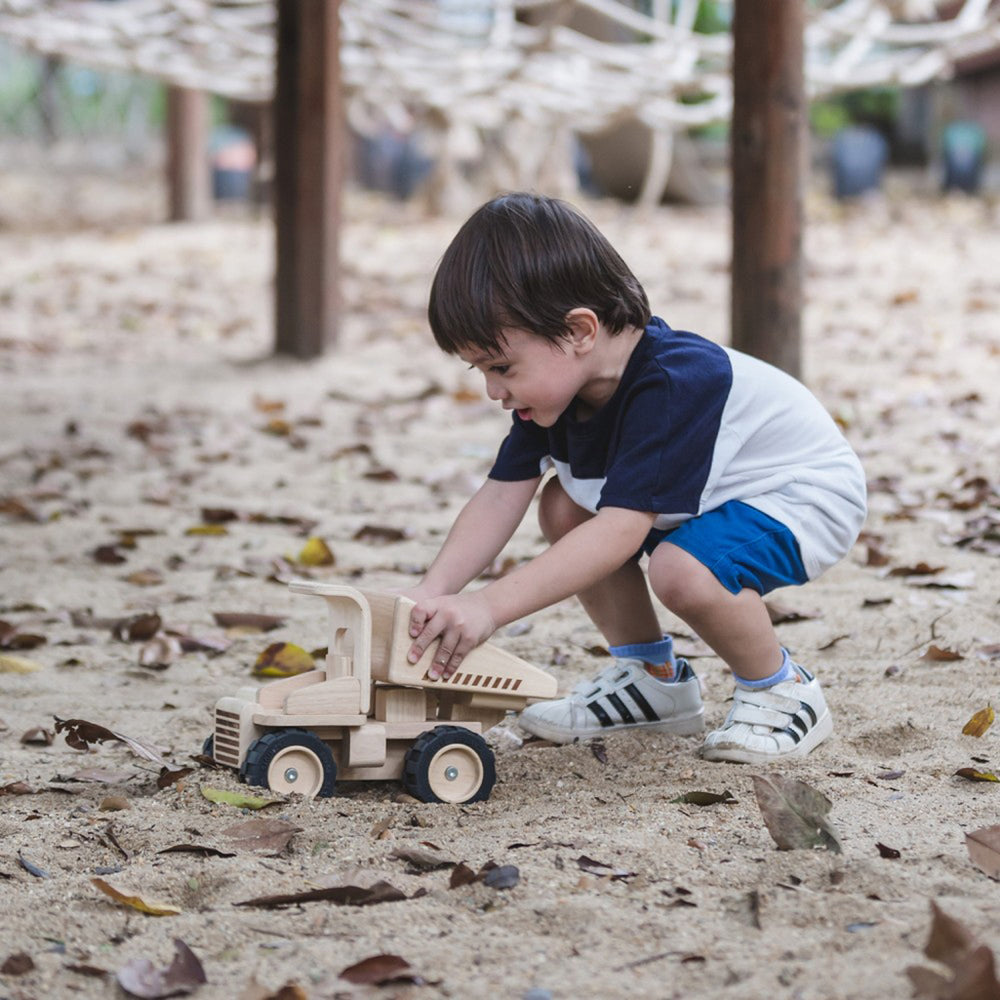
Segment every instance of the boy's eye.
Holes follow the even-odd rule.
[[[509,370],[509,365],[494,365],[489,369],[493,372],[501,376],[506,375]]]

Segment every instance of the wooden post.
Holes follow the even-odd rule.
[[[168,216],[170,221],[195,221],[207,217],[210,210],[210,169],[207,146],[207,135],[209,116],[207,94],[201,91],[170,85],[167,89],[167,144]]]
[[[340,302],[339,238],[344,167],[345,120],[339,56],[339,0],[277,0],[277,75],[274,105],[275,177],[274,197],[277,251],[276,278],[276,352],[306,359],[318,356],[337,339]]]
[[[736,0],[734,7],[733,81],[734,101],[731,134],[732,190],[732,244],[731,341],[734,348],[761,358],[801,378],[802,243],[806,104],[803,79],[804,3],[793,0]]]

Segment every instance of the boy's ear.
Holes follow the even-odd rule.
[[[566,314],[566,322],[569,332],[567,338],[572,346],[575,353],[579,355],[589,353],[595,346],[600,328],[600,321],[592,310],[580,307],[572,310]]]

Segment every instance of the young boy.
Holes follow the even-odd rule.
[[[609,644],[615,662],[564,698],[529,706],[519,720],[526,731],[559,743],[632,728],[690,734],[704,729],[699,681],[661,631],[649,592],[692,628],[732,670],[736,687],[731,711],[720,729],[707,735],[701,754],[708,759],[759,763],[806,754],[829,735],[833,725],[818,681],[780,646],[761,597],[778,586],[804,584],[844,557],[858,535],[866,512],[865,480],[859,461],[822,405],[794,378],[762,362],[651,318],[646,292],[615,250],[587,219],[561,201],[524,193],[498,197],[480,208],[461,228],[441,260],[430,294],[429,320],[438,345],[484,374],[487,395],[512,413],[512,424],[487,480],[465,506],[413,596],[411,661],[440,638],[430,675],[450,677],[468,651],[506,624],[575,594]],[[539,521],[550,548],[482,589],[463,591],[494,560],[516,530],[547,470],[556,470],[540,492]],[[639,560],[648,553],[648,585]]]

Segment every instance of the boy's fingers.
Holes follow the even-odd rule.
[[[443,678],[448,678],[457,670],[470,646],[467,640],[459,633],[454,634],[446,633],[441,642],[434,658],[434,668],[439,669]]]
[[[441,632],[440,626],[435,624],[435,617],[430,617],[425,623],[415,638],[408,655],[409,662],[416,663],[421,657],[429,645]],[[411,635],[413,634],[411,626]]]
[[[412,639],[418,637],[428,620],[428,616],[425,611],[417,604],[411,611],[409,622],[409,633]]]

